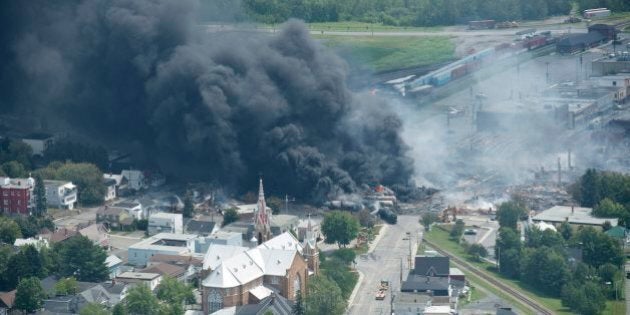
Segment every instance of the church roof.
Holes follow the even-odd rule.
[[[291,266],[296,255],[302,251],[302,247],[298,241],[290,233],[286,232],[262,244],[255,248],[245,251],[244,247],[220,245],[211,245],[204,259],[204,269],[207,267],[213,271],[202,282],[203,286],[219,288],[229,288],[238,286],[252,281],[265,275],[281,276],[285,276],[287,271]]]

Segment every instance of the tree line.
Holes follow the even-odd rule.
[[[615,299],[617,287],[623,284],[622,268],[624,260],[623,252],[618,241],[599,230],[592,227],[580,227],[576,229],[565,222],[560,225],[557,231],[550,229],[541,230],[534,226],[526,228],[524,242],[516,228],[518,221],[527,214],[524,205],[516,200],[500,204],[497,215],[500,226],[495,248],[495,255],[498,261],[498,272],[510,278],[516,279],[547,295],[561,298],[563,305],[580,314],[600,314],[605,308],[606,298]]]
[[[588,169],[580,178],[577,182],[569,188],[575,200],[579,202],[582,207],[593,207],[593,215],[600,217],[618,218],[620,226],[630,227],[630,175],[612,172],[600,171],[593,169]]]
[[[257,21],[265,23],[281,23],[290,18],[302,19],[307,22],[324,22],[353,21],[402,26],[421,26],[450,25],[458,23],[466,23],[471,20],[488,19],[494,19],[499,21],[524,19],[528,20],[545,18],[549,16],[569,14],[573,0],[350,0],[346,1],[326,0],[242,0],[241,4],[247,15]],[[579,2],[585,7],[602,3],[610,4],[609,7],[617,9],[624,8],[628,9],[622,0],[583,0]]]

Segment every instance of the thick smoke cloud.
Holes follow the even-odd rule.
[[[407,184],[412,173],[412,163],[406,156],[407,148],[399,136],[403,124],[379,100],[369,95],[355,95],[345,86],[346,68],[342,61],[310,38],[304,26],[296,21],[288,22],[278,34],[231,32],[207,33],[195,24],[197,2],[188,0],[77,0],[73,1],[6,1],[1,4],[0,55],[4,61],[0,67],[0,105],[3,109],[45,116],[62,116],[81,132],[110,143],[140,147],[148,160],[168,175],[185,179],[215,180],[237,190],[251,189],[259,173],[263,173],[270,190],[320,200],[328,195],[353,192],[366,183]]]

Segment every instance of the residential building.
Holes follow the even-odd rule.
[[[118,282],[129,284],[144,284],[148,286],[152,291],[155,290],[163,278],[160,274],[155,273],[133,272],[125,272],[118,275],[114,280]]]
[[[160,233],[170,233],[179,234],[183,233],[183,215],[179,213],[172,213],[158,212],[150,215],[148,222],[148,235],[154,235]]]
[[[150,264],[145,268],[138,271],[145,273],[155,273],[160,275],[163,277],[168,277],[177,279],[178,281],[187,282],[190,275],[187,268],[182,266],[179,266],[163,262],[155,262]]]
[[[109,229],[113,228],[120,229],[125,227],[129,227],[133,225],[134,218],[124,209],[116,207],[104,206],[97,210],[96,219],[96,223],[102,223]]]
[[[158,254],[171,255],[190,256],[194,256],[194,242],[197,237],[197,235],[164,233],[160,233],[130,246],[128,250],[128,264],[136,266],[146,266],[151,257]]]
[[[103,182],[106,188],[106,192],[104,198],[104,202],[110,201],[116,199],[117,195],[117,183],[115,179],[110,179],[105,178],[104,177]]]
[[[439,277],[449,277],[449,272],[450,262],[449,257],[439,256],[415,256],[414,267],[412,271],[413,274],[424,276]]]
[[[415,293],[399,292],[395,292],[393,299],[392,308],[392,313],[399,315],[413,315],[422,314],[425,308],[431,305],[432,300],[430,296]]]
[[[204,258],[204,279],[202,283],[202,307],[205,314],[213,313],[223,308],[257,303],[270,296],[274,292],[289,300],[294,300],[298,289],[305,293],[309,275],[319,273],[319,255],[316,244],[311,231],[302,245],[291,233],[286,232],[271,239],[271,213],[267,212],[261,179],[260,184],[258,206],[254,216],[255,222],[253,242],[260,245],[250,249],[236,246],[211,244]]]
[[[535,215],[532,219],[533,222],[546,222],[558,226],[563,222],[567,222],[572,225],[579,226],[589,226],[602,227],[607,220],[612,226],[618,226],[618,218],[603,218],[592,216],[592,208],[569,206],[554,206]]]
[[[77,187],[71,182],[66,181],[50,180],[44,180],[46,192],[47,206],[64,209],[73,209],[75,204],[77,201]]]
[[[32,150],[32,154],[35,155],[43,156],[45,151],[48,147],[54,143],[54,136],[44,133],[34,133],[25,136],[21,139],[24,143],[28,145]]]
[[[201,236],[208,236],[218,230],[218,227],[214,221],[195,219],[190,219],[186,226],[186,233],[191,234],[195,234]]]
[[[56,231],[47,236],[48,237],[48,241],[52,244],[59,243],[63,242],[77,235],[79,235],[79,232],[75,230],[69,229],[68,229],[64,227],[64,228],[57,229]]]
[[[107,227],[101,223],[96,223],[88,226],[84,228],[79,230],[79,234],[83,235],[89,239],[95,244],[105,248],[108,248],[110,245],[110,241]]]
[[[13,291],[5,292],[0,292],[0,315],[6,315],[11,314],[11,310],[12,310],[14,305],[15,299],[16,290],[11,290]]]
[[[121,173],[122,177],[126,179],[127,181],[127,188],[133,190],[137,191],[138,190],[145,189],[147,186],[146,180],[144,175],[142,171],[136,170],[123,170]]]
[[[203,261],[202,257],[171,255],[157,254],[150,257],[147,266],[150,267],[156,264],[165,263],[183,268],[184,268],[185,272],[181,278],[183,281],[192,282],[199,279],[203,265]]]
[[[32,208],[32,194],[34,186],[34,178],[16,178],[0,177],[0,212],[9,215],[29,215]]]
[[[137,220],[141,220],[147,218],[146,212],[143,207],[141,203],[136,201],[126,201],[122,202],[118,202],[113,205],[113,207],[119,208],[124,210],[133,218]]]
[[[121,267],[123,263],[123,262],[120,258],[115,255],[111,254],[106,258],[105,263],[108,269],[109,273],[109,277],[110,279],[114,278],[120,274],[121,272]]]
[[[426,276],[415,274],[409,274],[406,280],[402,282],[401,288],[401,292],[426,293],[432,296],[451,296],[452,288],[448,277],[438,277]]]

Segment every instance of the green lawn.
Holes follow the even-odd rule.
[[[348,61],[350,65],[361,69],[379,72],[433,64],[450,60],[454,58],[455,46],[448,36],[428,36],[420,37],[358,36],[354,37],[346,36],[325,36],[316,35],[315,37],[320,39],[328,46],[336,50]]]
[[[361,31],[368,32],[386,32],[390,31],[397,32],[412,31],[419,32],[434,32],[441,31],[442,27],[403,27],[387,25],[384,25],[380,23],[371,23],[348,21],[344,21],[340,22],[333,22],[311,23],[306,23],[310,30],[337,31],[350,31],[357,32]]]

